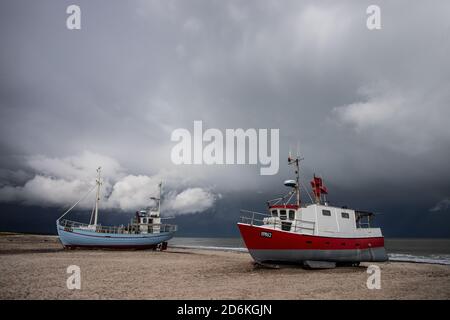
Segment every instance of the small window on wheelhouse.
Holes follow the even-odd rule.
[[[289,210],[289,218],[290,220],[294,220],[295,218],[295,211],[293,210]]]
[[[341,214],[342,218],[349,219],[350,215],[349,217],[349,213],[345,212],[342,212]]]
[[[286,215],[286,210],[280,210],[280,219],[282,220],[286,220],[287,216]]]
[[[322,215],[325,216],[331,216],[331,211],[329,210],[322,210]]]
[[[272,217],[277,217],[277,210],[273,210],[271,211]]]

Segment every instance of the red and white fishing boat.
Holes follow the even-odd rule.
[[[309,204],[302,204],[300,195],[299,163],[301,159],[289,157],[287,162],[295,167],[296,179],[285,181],[284,185],[292,188],[286,196],[268,201],[268,208],[269,214],[243,210],[242,222],[238,223],[239,229],[246,246],[255,261],[262,264],[275,262],[296,263],[315,268],[324,268],[333,267],[337,264],[357,265],[361,262],[368,262],[373,261],[382,262],[388,259],[384,246],[384,239],[380,228],[370,228],[370,221],[373,213],[365,211],[355,210],[345,207],[330,206],[326,199],[327,189],[323,184],[322,179],[315,176],[311,182],[312,189],[315,199]]]

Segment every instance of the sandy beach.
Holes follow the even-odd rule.
[[[255,267],[250,256],[246,253],[191,249],[171,248],[164,252],[140,251],[64,250],[56,237],[48,236],[1,234],[0,239],[0,299],[450,299],[450,266],[412,263],[389,262],[377,264],[381,269],[381,290],[369,290],[365,284],[369,275],[366,272],[368,264],[357,267],[344,267],[328,270],[307,270],[292,266],[273,269]],[[78,265],[81,269],[81,290],[67,290],[66,282],[69,275],[66,271],[69,265]]]

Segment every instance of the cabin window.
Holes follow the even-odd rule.
[[[325,216],[331,216],[331,211],[329,210],[322,210],[322,215]]]
[[[271,213],[272,213],[272,217],[277,217],[277,210],[272,210]]]
[[[286,215],[286,210],[280,210],[280,219],[282,220],[286,220],[287,216]]]
[[[295,211],[293,210],[289,210],[289,218],[290,220],[294,220],[295,218]]]
[[[342,218],[349,219],[350,215],[349,217],[349,213],[345,212],[342,212],[341,214]]]
[[[147,222],[147,218],[144,218],[142,219],[144,224],[148,223]]]

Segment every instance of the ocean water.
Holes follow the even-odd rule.
[[[426,263],[450,265],[450,239],[418,239],[396,238],[385,239],[385,245],[390,261],[401,261],[421,263]],[[171,246],[190,248],[194,248],[216,250],[224,250],[246,252],[247,250],[241,238],[198,238],[176,237],[169,241]]]
[[[390,261],[403,261],[441,264],[450,265],[450,239],[390,239],[385,239],[385,245]]]

